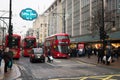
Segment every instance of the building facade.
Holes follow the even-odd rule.
[[[48,36],[54,34],[58,33],[62,33],[63,30],[62,29],[64,25],[64,21],[65,19],[63,15],[65,14],[62,12],[62,5],[61,0],[57,0],[44,12],[47,13],[48,21]]]
[[[35,31],[31,28],[30,27],[26,33],[26,36],[33,36],[35,34],[33,32]]]
[[[74,42],[89,42],[100,41],[99,29],[101,25],[100,22],[101,24],[101,19],[100,17],[102,13],[102,0],[63,0],[62,3],[62,8],[66,10],[65,12],[70,16],[67,16],[66,23],[66,33],[69,33],[71,36],[71,41]],[[120,25],[119,18],[119,2],[120,0],[103,0],[104,6],[104,24],[106,33],[109,35],[109,39],[114,40],[112,39],[116,40],[119,39],[120,36],[116,35],[120,32],[119,29],[120,31],[119,23]]]
[[[120,39],[120,14],[119,16],[120,10],[120,0],[57,0],[44,12],[47,13],[48,13],[48,35],[51,35],[57,33],[63,32],[67,33],[71,35],[71,42],[78,42],[76,43],[83,42],[100,42],[100,27],[102,26],[102,22],[104,18],[104,29],[107,34],[110,37],[106,40],[109,40],[113,42],[118,42]],[[102,13],[104,13],[104,17],[103,18]],[[60,18],[59,16],[61,16],[61,20]],[[58,16],[53,16],[56,15]],[[62,14],[59,14],[60,13]]]
[[[38,43],[43,43],[48,34],[48,28],[47,17],[44,15],[39,15],[39,16],[33,23],[33,28],[32,26],[33,31],[33,35],[36,36]]]

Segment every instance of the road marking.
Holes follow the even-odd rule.
[[[18,78],[15,80],[22,80],[22,78]]]
[[[21,68],[20,69],[25,71],[26,70],[23,66],[17,65]]]
[[[97,65],[85,63],[80,61],[76,61],[77,63],[84,64],[91,66],[95,66]]]
[[[54,60],[54,62],[59,62],[60,63],[62,61],[58,60]]]
[[[115,74],[111,75],[107,75],[95,76],[82,77],[69,78],[62,78],[50,79],[48,80],[76,80],[77,79],[82,80],[93,79],[106,80],[116,80],[118,79],[113,79],[112,77],[116,78],[114,77],[116,76],[120,76],[120,74]]]
[[[88,78],[89,77],[84,77],[79,80],[84,80]]]
[[[51,63],[48,62],[46,63],[52,66],[57,66]]]

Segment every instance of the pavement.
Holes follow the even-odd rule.
[[[2,59],[2,63],[0,69],[0,80],[18,80],[21,75],[20,71],[17,64],[13,64],[12,70],[8,69],[8,72],[6,73],[4,73],[4,62]],[[116,61],[110,64],[111,65],[106,65],[101,63],[97,63],[97,56],[93,55],[89,58],[87,56],[83,57],[74,57],[76,61],[77,60],[78,60],[85,63],[90,64],[101,66],[109,68],[120,69],[120,59],[116,60],[118,59],[113,59]]]
[[[9,68],[7,73],[4,73],[4,61],[2,59],[2,63],[0,69],[0,80],[17,80],[17,78],[21,76],[20,70],[19,69],[17,65],[15,64],[13,64],[13,66],[11,70]]]
[[[82,62],[95,65],[106,67],[110,68],[119,69],[120,69],[120,56],[119,59],[113,58],[115,61],[111,63],[109,64],[111,65],[107,65],[102,63],[97,63],[97,59],[98,60],[96,55],[91,55],[91,57],[89,59],[87,56],[81,57],[76,57],[76,59]]]

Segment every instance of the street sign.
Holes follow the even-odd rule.
[[[23,9],[20,13],[20,17],[25,20],[31,21],[37,18],[38,16],[37,12],[34,10],[30,8],[25,8],[27,9]]]

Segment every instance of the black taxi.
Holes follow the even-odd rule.
[[[33,48],[31,51],[29,58],[30,56],[30,62],[34,63],[32,62],[39,62],[37,61],[45,63],[45,56],[43,52],[43,48]]]

